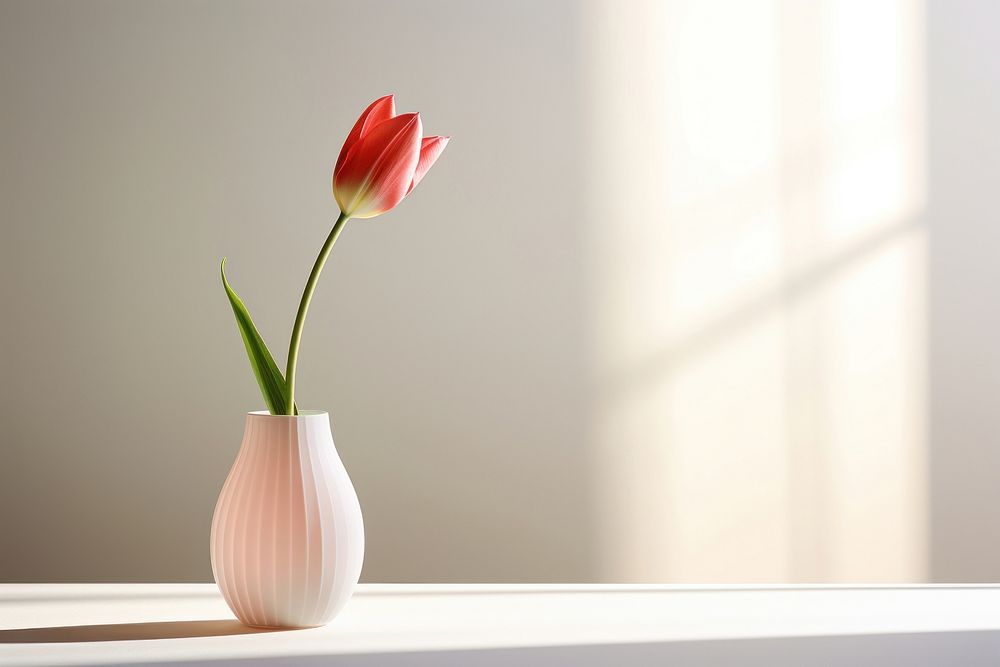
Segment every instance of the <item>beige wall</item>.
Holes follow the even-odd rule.
[[[939,581],[995,581],[1000,579],[1000,485],[997,480],[1000,469],[1000,354],[996,353],[1000,335],[1000,214],[997,203],[997,184],[1000,177],[1000,59],[996,56],[1000,35],[1000,4],[969,0],[952,2],[934,0],[928,6],[928,74],[930,91],[929,176],[931,237],[929,263],[930,331],[930,465],[932,576]]]
[[[207,546],[213,504],[240,441],[243,413],[262,405],[217,275],[220,257],[281,363],[294,310],[308,269],[337,212],[329,190],[330,170],[344,136],[367,100],[394,91],[400,111],[421,110],[426,131],[455,137],[414,197],[381,219],[350,223],[324,274],[304,336],[297,396],[304,407],[331,410],[336,443],[362,498],[368,540],[364,577],[367,581],[871,581],[993,579],[1000,575],[993,528],[997,363],[992,359],[995,211],[989,185],[997,136],[994,11],[982,3],[731,1],[399,2],[5,2],[0,5],[0,286],[4,356],[0,409],[0,581],[197,581],[211,578]]]
[[[219,259],[227,254],[229,275],[280,360],[307,272],[337,212],[329,188],[332,164],[357,114],[372,98],[393,91],[401,111],[421,110],[427,132],[454,136],[446,154],[412,199],[381,219],[351,223],[338,244],[313,303],[300,357],[299,403],[332,412],[335,438],[364,506],[368,540],[365,580],[584,580],[593,577],[586,462],[583,274],[581,244],[579,75],[575,6],[569,3],[379,2],[375,3],[4,2],[0,7],[0,58],[4,317],[3,447],[0,468],[0,580],[204,580],[211,577],[207,541],[214,500],[240,442],[244,412],[262,405],[218,277]]]

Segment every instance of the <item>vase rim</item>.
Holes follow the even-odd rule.
[[[300,410],[297,415],[273,415],[267,410],[259,410],[255,411],[249,411],[246,415],[253,417],[265,417],[277,419],[297,419],[313,417],[327,417],[329,413],[327,411],[315,410]]]

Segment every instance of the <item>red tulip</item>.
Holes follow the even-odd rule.
[[[422,137],[422,127],[419,114],[413,113],[394,115],[394,98],[390,95],[377,99],[361,115],[345,141],[334,171],[333,188],[336,200],[345,216],[353,218],[371,218],[386,212],[396,206],[420,181],[444,149],[450,137],[435,136]]]

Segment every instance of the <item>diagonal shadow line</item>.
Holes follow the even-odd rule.
[[[626,395],[637,388],[658,380],[678,365],[689,361],[701,354],[712,349],[734,333],[748,326],[775,307],[796,302],[851,265],[876,253],[892,242],[926,226],[919,219],[911,219],[887,226],[859,240],[835,254],[785,278],[775,287],[752,298],[717,317],[698,329],[687,334],[682,340],[653,355],[645,362],[609,381],[606,390],[612,397]]]
[[[281,631],[286,629],[250,627],[231,619],[176,621],[83,625],[22,628],[0,630],[0,644],[64,643],[128,641],[222,636],[263,633]]]

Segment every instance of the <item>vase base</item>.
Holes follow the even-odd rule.
[[[250,628],[261,630],[279,631],[284,630],[298,630],[322,627],[329,623],[310,624],[278,625],[266,625],[250,623],[240,620],[239,622],[243,625]]]

